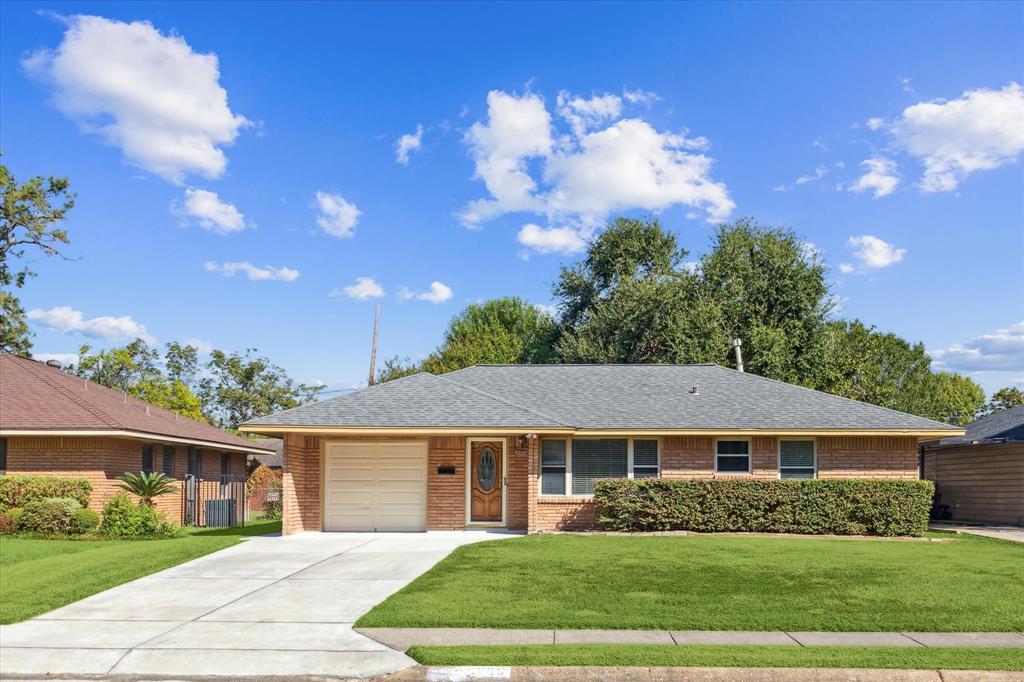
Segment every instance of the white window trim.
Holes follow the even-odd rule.
[[[563,441],[566,445],[565,452],[566,456],[565,463],[565,492],[559,493],[543,493],[543,457],[542,448],[539,454],[540,460],[537,483],[539,496],[560,499],[567,497],[578,498],[592,498],[594,494],[578,494],[572,493],[572,460],[573,438],[545,438],[541,440]],[[657,477],[660,477],[662,470],[662,437],[627,437],[627,479],[634,479],[634,440],[653,440],[658,443],[657,450],[658,459],[657,464]],[[611,438],[616,441],[621,438]],[[590,440],[588,437],[582,440]]]
[[[753,457],[752,439],[748,437],[727,437],[723,438],[715,438],[714,443],[714,474],[717,476],[747,476],[752,475]],[[721,441],[731,442],[736,441],[744,441],[748,443],[748,451],[747,455],[748,463],[748,468],[746,472],[736,471],[719,471],[718,460],[720,456],[718,450],[718,443]],[[743,456],[741,455],[720,455],[723,456]]]
[[[814,457],[814,471],[813,478],[817,479],[818,470],[817,449],[816,437],[779,437],[777,440],[777,468],[779,480],[782,480],[781,448],[782,441],[809,441],[813,443]],[[797,467],[788,467],[791,468],[799,468]]]

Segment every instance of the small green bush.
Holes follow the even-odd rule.
[[[18,524],[18,530],[42,533],[66,534],[71,530],[73,513],[82,508],[78,500],[71,498],[45,498],[28,502],[24,508]]]
[[[72,514],[71,532],[75,534],[86,534],[95,531],[99,526],[101,519],[99,514],[93,510],[84,508],[75,510]]]
[[[10,534],[16,532],[20,524],[20,520],[24,510],[17,508],[10,508],[5,511],[0,513],[0,534]]]
[[[282,518],[283,510],[283,503],[280,496],[275,500],[265,500],[262,506],[263,518],[276,520]]]
[[[119,494],[110,499],[104,508],[100,529],[101,533],[112,537],[127,538],[160,537],[178,534],[178,528],[153,507],[145,504],[136,504],[127,494]]]
[[[635,531],[689,530],[700,532],[751,532],[890,536],[923,534],[927,529],[934,488],[931,481],[846,479],[842,480],[754,480],[604,479],[595,482],[595,501],[598,526],[606,530]]]
[[[77,478],[50,476],[2,476],[0,480],[0,511],[12,508],[24,508],[31,502],[48,498],[75,498],[82,507],[88,507],[92,490],[91,482],[85,478]]]

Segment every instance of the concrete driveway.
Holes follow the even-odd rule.
[[[416,533],[308,533],[285,537],[254,537],[241,544],[106,591],[22,623],[0,627],[0,671],[7,675],[68,674],[72,675],[253,676],[318,676],[357,677],[386,674],[415,664],[411,659],[352,630],[354,620],[422,573],[460,545],[516,535],[503,531]]]

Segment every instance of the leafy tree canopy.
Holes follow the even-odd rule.
[[[1024,391],[1016,387],[1005,387],[996,391],[989,402],[986,406],[986,413],[992,413],[1015,407],[1024,405]]]

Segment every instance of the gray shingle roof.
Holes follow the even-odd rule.
[[[1024,441],[1024,406],[1017,406],[982,417],[965,426],[966,434],[962,437],[945,438],[941,440],[941,445],[978,442],[999,439],[1014,441]]]
[[[308,406],[293,409],[248,422],[252,425],[303,425],[381,427],[452,427],[616,429],[804,429],[927,430],[956,428],[927,419],[712,365],[489,365],[469,367],[440,377],[422,373]]]

